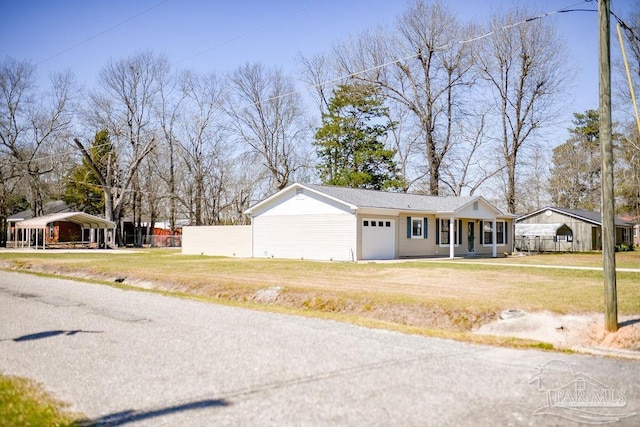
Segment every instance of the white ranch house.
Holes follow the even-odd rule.
[[[183,231],[183,253],[198,253],[216,255],[321,260],[352,261],[444,256],[449,257],[476,255],[493,256],[513,251],[513,215],[505,214],[482,197],[440,197],[295,183],[251,207],[247,212],[252,218],[252,225],[243,227],[186,227]],[[238,232],[228,233],[235,228]]]

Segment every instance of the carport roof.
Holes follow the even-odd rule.
[[[518,236],[526,236],[530,237],[534,236],[545,237],[552,237],[558,235],[565,235],[570,233],[571,229],[564,223],[535,223],[531,224],[527,223],[516,223],[515,228],[515,234]]]
[[[115,228],[115,223],[96,216],[81,212],[66,212],[42,216],[18,222],[16,225],[17,228],[26,229],[42,229],[46,228],[47,224],[55,222],[64,221],[74,223],[89,229],[110,229]]]

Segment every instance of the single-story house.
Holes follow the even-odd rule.
[[[13,214],[7,218],[7,242],[24,240],[25,237],[21,234],[24,231],[16,227],[16,224],[25,220],[32,219],[34,215],[32,210],[26,210]],[[42,215],[48,215],[57,213],[68,212],[72,209],[62,200],[51,201],[46,202],[43,207]]]
[[[600,212],[575,209],[567,209],[549,206],[521,216],[516,219],[515,232],[515,249],[522,251],[559,251],[584,252],[602,249],[602,221]],[[631,245],[633,229],[633,224],[624,221],[617,216],[615,220],[616,232],[616,245]]]
[[[640,216],[624,216],[620,218],[622,219],[622,220],[630,223],[633,224],[633,242],[636,246],[640,246]]]
[[[250,246],[253,257],[354,261],[440,256],[449,257],[475,255],[493,256],[512,251],[513,215],[503,213],[481,196],[457,197],[442,197],[295,183],[253,206],[246,211],[252,217]],[[185,234],[184,248],[187,243]]]
[[[90,245],[94,244],[98,247],[109,244],[115,246],[113,240],[115,236],[115,223],[96,216],[80,212],[62,212],[23,220],[16,223],[17,230],[23,230],[21,239],[15,241],[15,247],[21,246],[29,248],[33,245],[36,249],[40,248],[45,249],[47,245],[61,244],[59,243]]]

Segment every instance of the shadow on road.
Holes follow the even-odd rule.
[[[94,419],[81,420],[77,422],[77,426],[119,426],[139,421],[185,411],[197,410],[214,407],[224,407],[231,404],[223,399],[206,399],[187,403],[144,411],[138,410],[128,410],[105,415],[101,417]]]
[[[4,339],[0,341],[9,341],[20,342],[31,341],[41,339],[48,338],[61,335],[70,336],[75,335],[79,333],[103,333],[103,331],[96,331],[74,330],[52,330],[50,331],[46,331],[25,335],[11,339]]]

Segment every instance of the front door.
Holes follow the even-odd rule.
[[[470,221],[466,224],[468,224],[468,253],[475,253],[475,223],[471,221]]]

